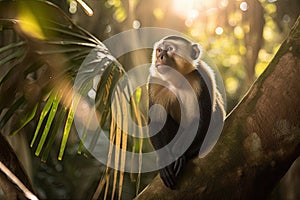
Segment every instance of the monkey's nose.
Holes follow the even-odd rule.
[[[165,53],[161,53],[159,56],[159,58],[158,58],[160,62],[165,63],[167,59],[166,54]]]

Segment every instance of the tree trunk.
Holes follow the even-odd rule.
[[[181,177],[177,190],[170,190],[164,186],[159,177],[155,177],[154,181],[135,199],[232,199],[266,199],[269,195],[274,187],[289,168],[294,161],[300,154],[300,19],[299,17],[291,32],[264,73],[259,77],[239,104],[226,118],[225,125],[219,140],[211,152],[205,157],[201,159],[197,158],[189,162],[186,167],[185,171]]]

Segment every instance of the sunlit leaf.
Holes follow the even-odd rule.
[[[50,95],[50,97],[48,98],[46,103],[44,107],[43,108],[42,112],[41,112],[37,127],[36,128],[33,138],[30,145],[32,148],[38,135],[40,129],[45,118],[50,110],[55,97],[55,95],[53,91]],[[36,155],[39,155],[40,152],[36,151]]]
[[[61,97],[56,93],[54,96],[54,97],[51,109],[49,113],[47,121],[44,127],[44,129],[40,140],[36,150],[36,155],[38,156],[41,151],[45,141],[46,141],[46,139],[50,130],[50,128],[52,124],[54,118],[56,114]]]
[[[111,162],[113,157],[112,158],[113,148],[113,144],[115,140],[116,127],[116,123],[112,117],[110,129],[110,140],[111,142],[109,147],[108,156],[106,171],[106,178],[105,176],[106,181],[106,185],[104,195],[104,199],[108,198],[107,197],[109,186],[110,174],[110,170],[109,166],[111,166]]]
[[[113,178],[113,184],[112,195],[112,199],[114,199],[115,191],[116,193],[117,183],[117,179],[119,172],[117,169],[118,169],[120,160],[120,153],[121,143],[122,131],[122,121],[123,117],[120,104],[120,94],[118,88],[117,89],[118,94],[117,97],[115,99],[115,104],[112,104],[112,113],[116,113],[113,116],[117,118],[113,121],[115,122],[117,126],[116,130],[115,149],[115,159],[114,164],[115,162],[115,168]]]
[[[112,70],[113,72],[113,67],[109,67],[107,68],[106,68],[101,77],[97,91],[96,97],[95,100],[96,103],[100,101],[100,105],[103,105],[104,98],[106,86],[107,82],[108,84],[109,75],[110,77]],[[99,108],[98,108],[100,110],[104,110]]]
[[[62,160],[62,158],[64,153],[65,147],[66,149],[67,142],[69,135],[74,119],[74,115],[76,111],[76,109],[81,97],[79,96],[81,95],[75,95],[75,97],[74,97],[70,108],[68,113],[64,129],[63,133],[63,137],[61,143],[60,149],[59,151],[58,160]]]
[[[120,162],[120,172],[119,185],[119,189],[118,198],[121,199],[122,190],[123,186],[124,175],[124,171],[126,163],[126,156],[127,146],[128,140],[127,142],[128,134],[128,119],[127,122],[122,123],[122,130],[124,130],[122,134],[122,150]],[[123,114],[123,116],[129,116],[129,114],[126,105],[128,103],[124,97],[125,96],[120,94],[121,102],[121,111]]]
[[[135,92],[135,97],[137,104],[139,104],[141,100],[142,93],[142,89],[141,88],[137,88]]]
[[[49,154],[58,132],[59,132],[59,130],[64,121],[64,119],[66,115],[67,111],[66,107],[63,107],[60,111],[58,116],[54,124],[54,127],[52,131],[47,144],[43,153],[41,160],[44,162],[46,162],[47,159]]]
[[[36,15],[35,17],[30,8],[28,7],[27,7],[25,3],[20,3],[20,8],[18,13],[18,17],[17,17],[20,23],[20,28],[29,35],[38,39],[44,40],[45,38],[44,34],[40,25],[37,20]]]

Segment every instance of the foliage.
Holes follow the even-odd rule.
[[[118,128],[111,114],[113,108],[115,113],[123,113],[130,112],[133,117],[137,119],[137,123],[142,123],[141,114],[135,105],[137,100],[133,97],[126,99],[119,99],[116,107],[110,104],[114,88],[120,93],[124,89],[116,85],[119,79],[124,73],[122,66],[112,57],[104,45],[95,37],[80,27],[76,25],[56,6],[48,2],[33,0],[8,1],[0,2],[0,26],[3,34],[11,30],[19,36],[17,40],[0,48],[0,69],[4,72],[0,79],[1,93],[0,105],[3,116],[0,122],[1,129],[9,122],[16,113],[20,113],[13,125],[11,134],[16,134],[33,120],[37,120],[37,125],[30,146],[36,148],[35,152],[45,163],[55,140],[60,137],[58,133],[62,131],[61,143],[58,157],[60,161],[63,157],[75,115],[78,115],[84,125],[84,133],[90,128],[89,119],[80,118],[85,111],[89,114],[89,110],[82,110],[82,114],[75,111],[89,102],[88,95],[90,91],[95,93],[94,101],[96,106],[96,111],[101,129],[108,130],[111,142],[123,150],[127,150],[127,129],[125,120],[122,127]],[[114,170],[113,179],[112,196],[116,193],[121,197],[124,174]],[[107,166],[106,173],[99,186],[100,193],[105,185],[105,197],[108,193],[110,174],[111,170]],[[115,154],[115,160],[120,160],[116,165],[121,165],[121,172],[125,165],[125,154],[120,152]],[[85,136],[83,135],[78,151],[80,153],[84,152],[84,142]],[[132,106],[132,110],[127,110],[121,107],[126,100]],[[101,77],[99,83],[95,82],[96,75]],[[75,84],[75,77],[80,72],[80,77]],[[96,144],[92,142],[88,148],[93,149]],[[140,142],[134,145],[142,146]],[[109,157],[112,151],[110,146]],[[118,185],[118,191],[115,190]]]
[[[8,52],[14,52],[12,56],[2,60],[2,68],[6,67],[5,73],[1,80],[2,89],[1,94],[2,97],[6,97],[11,90],[4,90],[5,86],[12,87],[16,84],[16,80],[12,73],[18,73],[22,76],[17,80],[25,85],[25,88],[19,88],[13,93],[17,101],[2,106],[1,113],[5,107],[9,108],[5,114],[1,121],[1,128],[5,125],[14,112],[21,108],[25,109],[27,114],[22,119],[13,134],[30,122],[36,114],[38,106],[42,108],[38,125],[32,141],[31,146],[35,143],[43,121],[47,119],[47,122],[43,129],[43,136],[40,140],[36,153],[39,155],[56,114],[61,120],[67,112],[64,136],[66,138],[70,130],[70,124],[74,115],[72,109],[66,112],[72,102],[66,98],[63,102],[63,107],[58,110],[58,105],[62,100],[64,94],[68,91],[73,77],[81,63],[90,50],[101,44],[98,40],[79,27],[75,25],[56,7],[51,4],[47,4],[37,1],[20,1],[18,2],[2,2],[2,9],[1,23],[3,31],[13,28],[20,36],[20,40],[5,47],[1,48],[1,56],[3,59]],[[38,74],[40,70],[46,70],[46,78],[42,77],[30,78]],[[49,145],[57,133],[58,128],[54,128],[49,139]],[[26,89],[35,84],[39,88],[27,91]],[[39,101],[34,101],[34,95],[40,96]],[[65,148],[66,142],[62,142],[61,151]],[[6,13],[14,13],[14,16],[5,16]],[[57,58],[61,62],[54,62]],[[4,12],[4,10],[9,10],[12,12]],[[63,157],[61,152],[59,158]],[[42,104],[43,99],[46,103]]]

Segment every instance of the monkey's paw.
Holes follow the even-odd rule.
[[[176,177],[174,171],[174,163],[173,163],[169,165],[164,168],[163,168],[159,170],[161,179],[162,179],[165,185],[169,188],[173,190],[175,189],[176,181]]]
[[[183,169],[185,165],[186,161],[186,157],[184,155],[180,157],[176,160],[176,161],[162,169],[160,169],[160,176],[166,186],[171,189],[174,190],[175,188],[177,177]]]
[[[174,163],[174,169],[173,167],[175,175],[177,177],[183,169],[185,165],[186,161],[186,159],[185,155],[183,155],[177,159]]]

